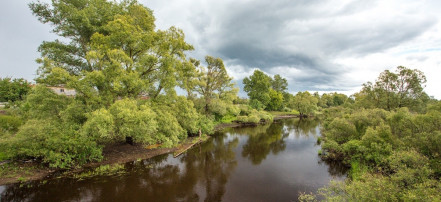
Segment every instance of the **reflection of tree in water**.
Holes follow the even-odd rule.
[[[188,168],[185,170],[191,169],[195,171],[200,177],[201,182],[205,188],[206,196],[205,201],[221,201],[222,197],[225,192],[225,186],[231,173],[237,164],[237,160],[235,158],[234,148],[237,147],[239,140],[236,138],[226,144],[224,140],[226,136],[215,136],[208,144],[204,144],[198,148],[194,149],[180,160],[186,162],[186,165],[194,165],[194,168]]]
[[[273,124],[262,124],[264,125],[250,126],[240,127],[232,128],[228,128],[224,130],[225,133],[229,133],[237,135],[244,135],[246,136],[255,134],[266,133],[267,129]]]
[[[296,137],[303,136],[309,136],[311,133],[313,136],[317,136],[317,134],[316,129],[319,123],[319,121],[315,119],[288,119],[284,122],[287,129],[289,131],[294,131],[294,135],[295,133]]]
[[[99,176],[79,182],[75,179],[60,179],[49,181],[46,185],[39,182],[31,183],[32,187],[21,187],[17,184],[8,186],[1,196],[2,200],[11,201],[63,201],[67,200],[82,201],[84,200],[89,201],[197,201],[204,196],[206,201],[220,201],[225,191],[225,187],[228,177],[237,164],[234,153],[233,148],[237,147],[238,140],[236,139],[224,143],[225,136],[216,136],[205,143],[195,148],[190,150],[176,163],[164,161],[171,158],[167,155],[164,155],[150,159],[124,165],[126,173],[120,176]]]
[[[246,144],[243,147],[242,156],[250,159],[253,164],[257,165],[261,163],[265,159],[267,155],[271,152],[274,154],[280,153],[278,152],[285,150],[286,146],[284,139],[288,135],[283,135],[283,124],[274,123],[268,126],[265,131],[259,130],[248,133],[249,137]]]
[[[342,177],[346,176],[348,171],[349,171],[349,167],[342,163],[343,162],[337,161],[331,161],[319,160],[318,164],[323,164],[324,162],[327,166],[328,164],[328,173],[333,177]]]

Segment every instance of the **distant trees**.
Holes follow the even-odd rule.
[[[317,108],[318,99],[311,94],[307,91],[303,91],[305,92],[298,92],[290,101],[289,106],[293,109],[297,110],[300,114],[300,117],[306,117],[310,114],[314,112]]]
[[[31,87],[29,82],[22,78],[18,79],[4,78],[0,78],[0,102],[7,102],[9,101],[14,102],[18,100],[22,100],[26,94],[30,91]]]
[[[423,91],[426,78],[423,72],[416,69],[412,70],[402,66],[398,66],[395,73],[388,70],[386,70],[380,74],[377,80],[374,84],[370,82],[363,84],[363,88],[360,92],[355,94],[358,104],[367,107],[376,107],[388,110],[391,110],[402,107],[407,107],[414,110],[420,110],[422,106],[429,98],[427,94]]]
[[[274,80],[263,72],[259,70],[255,70],[252,75],[243,79],[244,90],[248,95],[250,99],[250,105],[254,108],[258,109],[261,108],[269,110],[281,110],[283,103],[283,95],[282,93],[286,91],[288,85],[286,80],[279,75],[275,75]]]
[[[271,99],[269,95],[269,91],[271,87],[271,77],[270,77],[263,72],[259,70],[255,70],[252,75],[243,79],[244,89],[245,92],[247,92],[249,99],[250,97],[250,102],[254,108],[266,108]]]
[[[318,100],[318,106],[324,108],[332,107],[335,106],[339,106],[344,104],[347,102],[353,102],[353,100],[347,96],[347,95],[335,92],[333,93],[325,93],[321,95],[315,94],[314,95]]]

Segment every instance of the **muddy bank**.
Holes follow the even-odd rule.
[[[89,163],[81,167],[68,170],[52,169],[44,166],[37,162],[20,162],[6,163],[0,166],[0,175],[1,173],[0,181],[0,185],[15,183],[19,182],[36,180],[41,179],[55,177],[60,174],[68,172],[71,173],[77,173],[90,168],[111,164],[119,164],[142,159],[148,159],[160,155],[174,152],[186,149],[195,144],[195,140],[200,137],[190,137],[176,147],[172,148],[159,148],[160,145],[147,146],[143,145],[131,145],[124,143],[119,143],[106,146],[103,150],[104,159],[102,161]],[[219,131],[226,128],[249,126],[247,123],[222,123],[215,126],[215,131]],[[277,120],[298,117],[294,115],[284,115],[275,117],[274,120]]]

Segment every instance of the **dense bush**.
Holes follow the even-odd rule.
[[[351,166],[350,179],[347,183],[335,183],[330,186],[319,191],[319,195],[323,196],[328,200],[392,201],[396,200],[409,201],[427,201],[440,200],[439,192],[441,185],[439,181],[441,174],[441,127],[441,114],[435,106],[423,114],[412,113],[406,108],[401,108],[391,112],[380,109],[370,109],[352,110],[344,109],[339,111],[332,108],[327,112],[323,126],[322,151],[321,157],[336,160],[340,160]],[[315,200],[313,196],[304,195],[300,198]],[[378,194],[377,188],[382,188],[384,194]]]
[[[258,123],[262,121],[269,122],[270,122],[273,120],[273,116],[269,113],[264,111],[258,111],[254,109],[253,109],[245,116],[238,116],[237,119],[238,121],[246,123]]]
[[[30,84],[30,83],[23,79],[22,79],[1,78],[0,79],[0,102],[13,102],[18,101],[24,99],[24,98],[30,90],[31,89]]]
[[[123,99],[115,102],[109,109],[110,113],[112,114],[115,125],[115,132],[117,137],[127,137],[132,139],[136,142],[154,144],[155,142],[155,137],[152,136],[158,131],[158,123],[155,119],[157,114],[146,105],[138,106],[137,101],[132,99]]]
[[[8,131],[12,132],[16,132],[21,124],[22,126],[22,121],[19,117],[15,116],[7,115],[0,115],[0,132],[4,132]]]
[[[39,120],[33,119],[28,121],[22,126],[17,134],[9,138],[5,145],[2,148],[9,157],[15,159],[22,159],[35,158],[40,159],[47,163],[52,167],[64,168],[79,164],[83,164],[90,161],[99,160],[102,158],[101,149],[94,141],[86,136],[79,135],[75,130],[70,129],[69,126],[48,120]]]

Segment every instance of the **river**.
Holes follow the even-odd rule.
[[[331,179],[342,180],[347,176],[343,167],[321,161],[317,154],[320,148],[315,141],[320,135],[319,122],[312,120],[286,119],[279,120],[274,123],[252,127],[230,128],[218,133],[203,144],[198,145],[176,158],[171,154],[166,154],[149,159],[126,163],[105,174],[81,175],[34,181],[25,183],[0,186],[0,193],[1,201],[172,201],[296,201],[300,192],[314,192],[319,188],[328,184]]]

